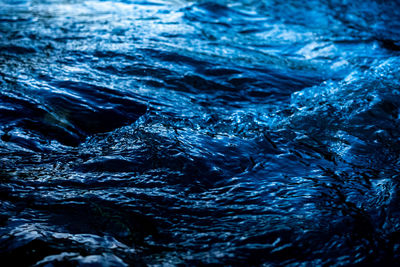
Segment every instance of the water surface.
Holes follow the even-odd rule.
[[[95,265],[114,266],[170,264],[198,265],[207,264],[234,265],[313,265],[394,264],[400,256],[399,156],[400,144],[400,3],[396,1],[318,1],[228,0],[208,1],[158,0],[148,1],[0,0],[0,258],[17,266]]]

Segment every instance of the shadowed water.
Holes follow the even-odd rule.
[[[0,258],[17,266],[120,266],[170,264],[197,265],[201,264],[288,266],[374,264],[393,265],[400,260],[400,170],[400,3],[396,1],[321,1],[226,0],[212,1],[154,0],[149,1],[0,0]]]

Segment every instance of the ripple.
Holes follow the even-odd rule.
[[[0,257],[17,265],[102,265],[106,266],[159,265],[391,265],[399,259],[398,173],[399,155],[399,15],[397,1],[300,1],[250,0],[189,1],[173,0],[141,1],[0,1],[0,249]]]

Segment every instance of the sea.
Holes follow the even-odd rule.
[[[400,264],[400,1],[375,0],[102,0],[0,0],[0,257],[2,266],[364,266],[395,266]]]

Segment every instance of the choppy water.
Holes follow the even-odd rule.
[[[0,0],[0,257],[3,262],[12,262],[12,266],[95,265],[113,266],[170,264],[279,265],[305,265],[396,264],[400,259],[400,3],[395,1],[321,1],[225,0],[211,1],[156,0],[149,1]]]

